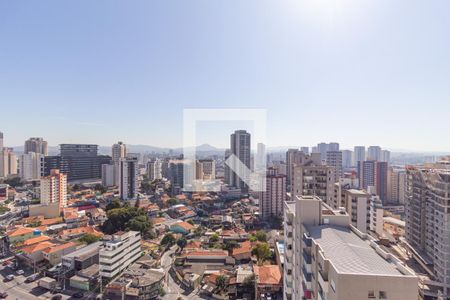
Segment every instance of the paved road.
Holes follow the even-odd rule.
[[[15,274],[9,267],[0,266],[0,292],[6,292],[9,296],[5,299],[11,299],[13,300],[18,299],[23,300],[46,299],[50,299],[53,295],[48,291],[44,289],[37,286],[37,282],[27,283],[24,282],[27,276],[31,275],[30,270],[23,275],[16,275],[15,279],[11,281],[4,281],[5,277],[10,274]],[[66,295],[62,295],[64,299],[69,299],[70,297]]]
[[[161,256],[161,267],[165,270],[166,276],[164,287],[166,294],[161,300],[175,300],[179,297],[184,299],[195,300],[203,300],[205,299],[198,296],[198,290],[195,290],[188,294],[172,277],[168,272],[174,260],[174,254],[179,247],[175,245]]]

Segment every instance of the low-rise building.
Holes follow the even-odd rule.
[[[268,298],[276,299],[278,294],[281,294],[283,287],[282,274],[278,265],[264,265],[262,266],[254,266],[255,280],[255,289],[256,293],[255,295],[255,299],[270,299]]]
[[[76,244],[73,242],[69,242],[62,244],[53,246],[48,248],[43,251],[43,255],[44,259],[48,261],[52,266],[54,266],[62,262],[62,257],[66,254],[68,254],[76,250]]]
[[[100,257],[99,261],[100,267],[100,275],[105,278],[113,278],[141,256],[141,236],[139,232],[133,231],[128,232],[119,232],[111,236],[105,236],[100,251]]]

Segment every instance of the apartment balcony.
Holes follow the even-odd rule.
[[[318,296],[318,298],[316,299],[321,300],[326,300],[326,298],[325,294],[321,291],[319,291]]]
[[[312,260],[310,255],[309,255],[304,252],[303,251],[302,257],[303,255],[303,262],[310,265]]]
[[[311,247],[312,245],[312,239],[307,236],[305,232],[303,235],[303,241],[305,246],[307,247]]]
[[[308,263],[304,258],[303,263],[303,269],[306,270],[307,273],[311,273],[311,261]]]
[[[322,272],[318,272],[319,276],[318,274],[318,280],[319,284],[324,292],[327,293],[328,291],[328,279],[322,275]]]

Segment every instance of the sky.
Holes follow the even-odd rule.
[[[450,1],[387,0],[367,1],[362,0],[226,1],[195,0],[127,1],[102,0],[56,1],[0,1],[0,130],[4,133],[6,146],[23,145],[24,140],[32,136],[42,136],[52,145],[63,143],[92,143],[110,145],[119,140],[132,144],[142,144],[167,147],[182,146],[183,110],[190,108],[257,108],[267,110],[267,146],[315,145],[319,142],[338,141],[344,148],[356,145],[380,145],[389,149],[404,149],[422,151],[450,151],[449,129],[450,95]],[[221,148],[229,144],[229,128],[213,130],[215,124],[208,124],[208,130],[198,130],[206,134],[198,139]]]

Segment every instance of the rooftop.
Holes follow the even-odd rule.
[[[262,266],[254,266],[254,272],[258,279],[258,284],[265,285],[276,285],[281,283],[281,279],[282,277],[280,269],[278,265],[266,265]]]
[[[382,275],[404,275],[398,270],[395,265],[386,260],[377,253],[367,242],[363,240],[348,228],[329,225],[321,225],[319,226],[306,226],[310,237],[314,239],[317,244],[323,249],[325,258],[329,259],[338,272],[343,273]]]

